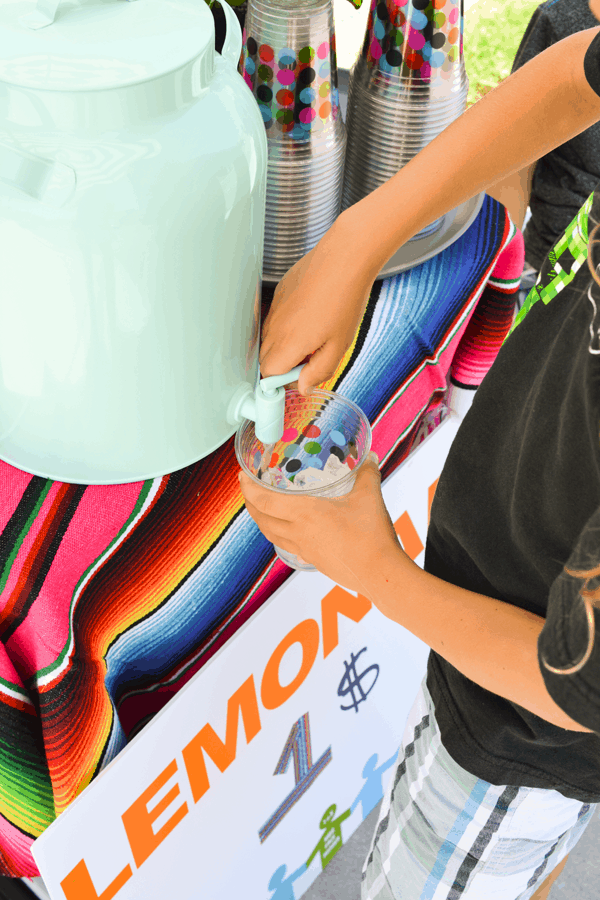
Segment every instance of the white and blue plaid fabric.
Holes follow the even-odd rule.
[[[424,679],[408,719],[394,772],[383,800],[378,821],[362,875],[361,900],[528,900],[575,845],[591,820],[597,805],[570,799],[553,790],[492,784],[468,773],[453,760],[442,745],[431,698]]]

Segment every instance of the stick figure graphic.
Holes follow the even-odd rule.
[[[366,762],[363,769],[362,776],[366,779],[364,785],[351,806],[351,812],[353,812],[360,801],[362,805],[362,817],[364,821],[377,804],[383,797],[382,774],[394,764],[398,755],[397,750],[393,756],[377,768],[376,765],[378,758],[378,754],[373,754]]]
[[[322,869],[330,862],[341,847],[343,843],[341,828],[341,823],[351,815],[351,809],[347,810],[334,820],[337,805],[333,804],[325,811],[320,822],[320,828],[324,830],[324,833],[314,849],[306,863],[306,867],[308,868],[316,854],[320,853],[321,857]]]
[[[301,876],[306,870],[307,866],[303,864],[293,873],[284,880],[285,874],[288,867],[284,864],[277,869],[271,877],[268,888],[274,892],[268,900],[295,900],[295,896],[293,886],[293,882]]]

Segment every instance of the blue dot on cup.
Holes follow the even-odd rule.
[[[314,89],[310,88],[305,88],[299,93],[299,98],[303,103],[308,104],[312,104],[316,97],[316,93]]]
[[[413,9],[410,23],[415,30],[421,30],[425,28],[428,22],[428,18],[424,13],[419,10]]]
[[[270,107],[266,106],[265,104],[257,103],[262,116],[264,122],[268,122],[272,119],[272,115]]]
[[[341,446],[346,444],[346,439],[344,435],[338,430],[333,430],[329,436],[334,443]]]

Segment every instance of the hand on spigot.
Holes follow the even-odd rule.
[[[305,396],[309,389],[319,385],[331,378],[355,336],[368,302],[372,285],[377,273],[368,272],[365,261],[353,246],[347,221],[342,214],[317,245],[291,268],[277,286],[271,308],[263,327],[260,360],[262,377],[288,371],[302,362],[307,362],[298,381],[286,386],[296,388]]]

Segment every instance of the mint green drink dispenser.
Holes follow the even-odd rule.
[[[272,411],[282,403],[257,384],[261,281],[266,197],[267,143],[262,117],[252,94],[237,70],[243,43],[235,12],[223,1],[228,30],[221,55],[215,51],[214,19],[204,0],[15,0],[0,5],[0,459],[26,471],[65,482],[106,484],[139,481],[177,470],[210,454],[232,436],[242,418],[254,413],[271,435],[282,417]],[[281,384],[295,380],[288,372]]]

